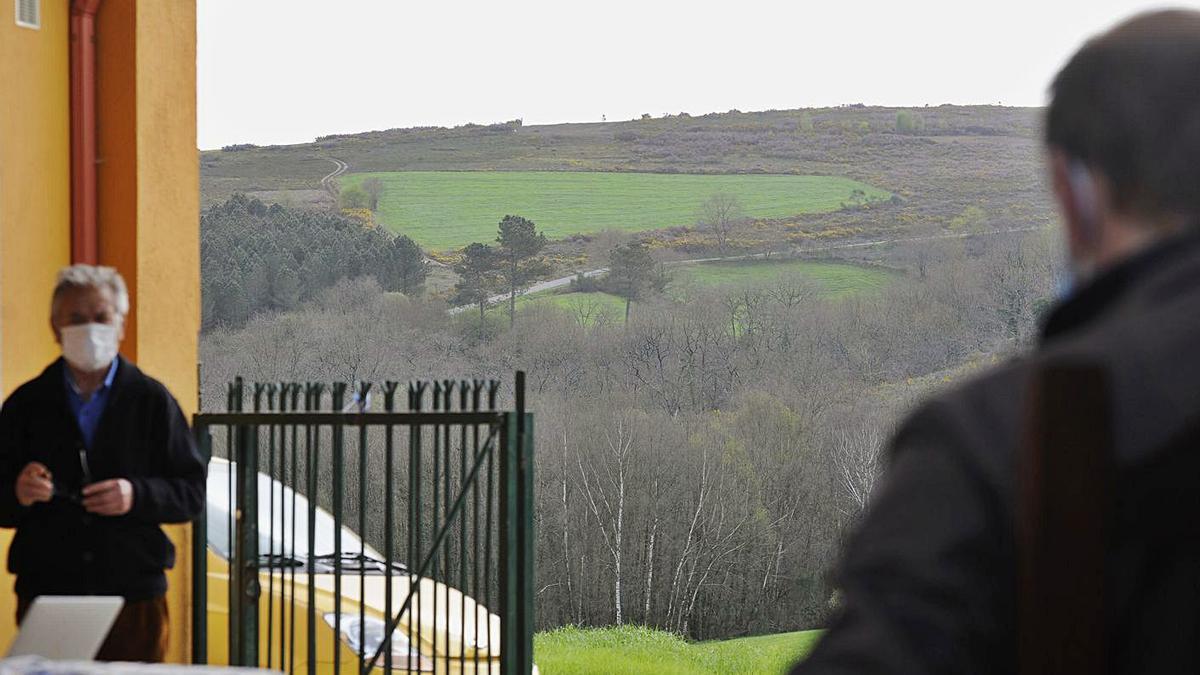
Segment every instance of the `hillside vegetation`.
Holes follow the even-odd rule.
[[[340,181],[344,188],[361,185],[366,178],[379,178],[385,187],[376,219],[393,231],[409,236],[422,245],[436,249],[455,248],[491,239],[499,214],[520,214],[536,222],[549,238],[613,229],[639,231],[694,224],[701,215],[703,202],[715,194],[727,194],[737,199],[748,218],[780,218],[801,214],[835,211],[849,204],[885,200],[891,194],[860,182],[834,176],[752,175],[691,175],[599,172],[484,172],[470,171],[436,172],[408,171],[348,175]]]
[[[900,202],[887,208],[842,210],[806,214],[793,224],[807,234],[827,232],[840,237],[933,231],[966,226],[983,230],[1049,224],[1054,213],[1040,178],[1039,110],[990,106],[914,108],[851,107],[666,117],[622,122],[525,126],[517,124],[388,130],[328,137],[306,144],[211,151],[201,153],[202,200],[207,205],[241,191],[266,201],[297,205],[332,204],[332,196],[322,192],[320,179],[334,169],[332,157],[349,163],[351,173],[415,171],[474,171],[637,172],[667,174],[773,174],[843,176],[895,194]],[[504,206],[496,205],[492,225],[505,214]],[[919,120],[919,124],[901,124],[902,119]]]
[[[350,234],[336,224],[356,222],[321,212],[317,228],[275,201],[326,200],[319,183],[338,157],[356,172],[572,172],[561,180],[583,181],[618,172],[726,179],[841,175],[896,196],[828,211],[738,220],[730,231],[694,224],[639,233],[609,231],[545,241],[526,219],[497,207],[476,245],[457,255],[433,254],[428,283],[443,291],[395,293],[383,264],[367,262],[354,269],[309,268],[318,282],[292,310],[271,305],[251,320],[210,325],[201,339],[203,402],[217,408],[230,379],[368,382],[453,377],[510,379],[516,369],[528,373],[528,406],[536,412],[536,627],[647,625],[667,633],[555,631],[540,637],[538,662],[549,675],[645,664],[653,672],[771,672],[802,653],[788,632],[822,626],[836,598],[828,572],[847,527],[857,521],[880,471],[880,452],[901,413],[929,390],[966,375],[965,363],[990,363],[1030,344],[1062,268],[1048,192],[1042,184],[1036,111],[989,107],[908,109],[852,108],[681,116],[632,122],[528,127],[515,124],[375,132],[280,148],[248,148],[202,154],[205,200],[246,212],[204,223],[204,236],[220,235],[202,255],[247,262],[231,270],[259,289],[260,273],[276,254],[307,260],[319,251],[299,242],[333,237],[349,249],[388,232],[361,224]],[[604,266],[614,274],[581,278],[577,293],[524,298],[513,313],[488,308],[488,298],[549,278]],[[382,504],[367,502],[366,542],[383,546]],[[383,462],[386,451],[378,441],[367,448],[372,462]],[[715,643],[696,641],[757,634],[763,639]],[[456,297],[469,311],[448,316],[446,303]],[[249,239],[285,242],[276,252]],[[694,259],[717,257],[724,261],[699,266]],[[306,238],[289,240],[292,223]],[[224,202],[237,189],[249,197]]]
[[[876,474],[878,452],[898,412],[965,363],[1011,352],[1030,341],[1053,286],[1050,273],[1062,255],[1035,234],[983,240],[973,249],[958,241],[940,241],[925,264],[873,291],[846,298],[814,292],[813,281],[787,274],[748,288],[721,284],[690,289],[684,299],[665,294],[635,301],[627,325],[618,300],[596,298],[594,311],[618,316],[599,321],[535,303],[520,307],[513,323],[500,311],[490,312],[485,326],[474,311],[447,318],[445,302],[384,292],[374,280],[341,281],[295,311],[262,316],[240,327],[209,330],[201,340],[203,400],[218,409],[227,383],[239,375],[251,381],[369,381],[462,377],[510,379],[514,369],[528,372],[528,406],[537,413],[536,569],[538,629],[637,622],[699,640],[794,631],[821,626],[834,598],[826,574],[845,528],[863,507]],[[370,502],[364,539],[374,547],[384,545],[382,504]],[[383,462],[384,447],[370,446],[371,462]]]

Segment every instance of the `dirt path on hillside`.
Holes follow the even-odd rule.
[[[329,157],[324,158],[334,163],[335,168],[332,172],[321,178],[320,183],[325,190],[334,198],[336,205],[338,194],[334,181],[348,170],[348,164],[341,160]]]
[[[787,259],[804,258],[807,254],[879,246],[892,244],[995,236],[1036,231],[1036,226],[1025,227],[977,233],[946,233],[908,237],[887,238],[857,242],[851,242],[813,247],[796,248],[784,253],[759,253],[734,256],[668,261],[663,264],[670,266],[772,258]],[[608,267],[586,271],[582,271],[566,276],[537,283],[519,292],[517,296],[533,294],[566,286],[580,273],[588,279],[608,273]],[[509,293],[493,295],[488,300],[488,304],[497,304],[508,300]],[[453,315],[471,309],[466,306],[452,307],[448,312]]]

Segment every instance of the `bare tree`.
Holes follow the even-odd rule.
[[[604,471],[603,481],[594,462],[590,462],[586,468],[581,457],[577,458],[579,470],[589,510],[595,519],[612,560],[613,578],[613,593],[615,609],[615,623],[619,625],[623,623],[622,587],[623,583],[623,546],[628,462],[634,441],[631,426],[625,418],[618,418],[614,428],[606,429],[605,436],[607,454],[604,461],[600,462]]]
[[[853,511],[845,514],[853,517],[861,513],[867,506],[875,483],[881,472],[880,454],[884,438],[879,425],[867,422],[848,429],[842,429],[834,434],[834,460],[840,484],[846,495]]]
[[[385,188],[383,181],[377,177],[372,177],[364,180],[361,185],[362,191],[367,195],[367,206],[373,212],[377,212],[379,207],[380,201],[384,192]]]
[[[700,224],[713,232],[717,240],[718,248],[722,255],[727,254],[729,236],[734,228],[744,217],[743,210],[739,201],[736,196],[726,193],[715,193],[702,204],[700,212]]]

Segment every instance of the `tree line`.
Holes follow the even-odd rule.
[[[353,219],[326,212],[282,207],[237,193],[224,203],[213,205],[201,213],[201,268],[202,322],[205,330],[218,326],[240,326],[257,313],[292,311],[344,278],[374,277],[382,289],[412,295],[420,293],[427,275],[425,256],[418,245],[409,236],[394,236],[380,229],[367,230]]]

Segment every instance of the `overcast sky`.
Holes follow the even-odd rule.
[[[619,120],[650,114],[796,108],[858,102],[886,105],[963,104],[1043,105],[1047,81],[1082,40],[1125,16],[1163,4],[1133,0],[917,0],[869,2],[822,2],[737,0],[720,2],[513,0],[483,2],[375,0],[198,0],[198,50],[199,146],[204,149],[245,142],[261,144],[308,142],[320,135],[422,125],[447,126],[522,118],[526,124]]]

